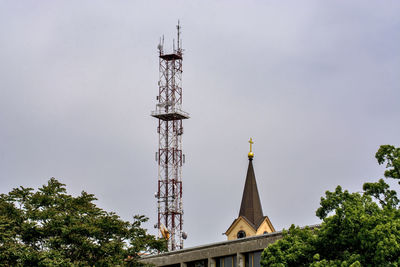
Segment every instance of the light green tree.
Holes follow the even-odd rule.
[[[322,197],[316,214],[322,221],[321,226],[313,229],[307,227],[302,229],[293,225],[287,230],[283,232],[283,239],[267,247],[262,254],[261,261],[261,266],[389,266],[400,266],[400,219],[399,200],[396,194],[382,178],[376,183],[365,183],[363,187],[364,193],[350,193],[338,186],[334,192],[327,191],[325,197]],[[386,178],[400,179],[400,149],[390,145],[382,145],[375,156],[379,164],[386,164],[386,170],[384,174]]]
[[[17,187],[7,194],[0,194],[0,266],[126,266],[139,266],[138,259],[140,253],[145,252],[165,251],[165,242],[157,239],[140,226],[148,219],[143,216],[135,216],[133,222],[123,221],[114,212],[107,212],[98,207],[93,203],[96,199],[94,195],[83,192],[76,197],[67,194],[65,185],[51,177],[47,184],[35,191],[31,188]]]

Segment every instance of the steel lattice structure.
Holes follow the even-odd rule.
[[[182,110],[182,71],[183,49],[181,48],[180,33],[180,27],[178,22],[177,29],[178,35],[177,48],[173,47],[173,52],[168,54],[164,53],[163,39],[158,46],[159,54],[159,92],[157,98],[156,110],[152,112],[152,116],[158,119],[158,125],[157,130],[159,137],[159,147],[156,155],[156,159],[158,163],[158,190],[156,194],[158,211],[158,221],[155,227],[158,228],[159,237],[163,236],[168,239],[168,250],[171,251],[183,248],[183,239],[187,238],[183,230],[183,214],[182,191],[182,166],[184,162],[184,156],[182,152],[182,138],[183,132],[182,119],[189,119],[189,114]]]

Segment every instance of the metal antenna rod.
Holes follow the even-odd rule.
[[[180,30],[181,26],[180,28],[180,23],[178,19],[177,32],[177,47],[179,52],[180,50]]]

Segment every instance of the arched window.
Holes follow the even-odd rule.
[[[246,233],[242,230],[240,230],[237,234],[237,238],[240,239],[238,238],[242,238],[246,237]]]

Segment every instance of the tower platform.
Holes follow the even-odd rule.
[[[188,113],[178,109],[174,109],[174,110],[168,112],[159,110],[153,111],[151,112],[151,116],[162,120],[165,121],[180,120],[184,119],[188,119],[190,118]]]
[[[170,54],[164,54],[160,55],[160,59],[161,58],[168,61],[173,60],[182,60],[182,55],[178,53],[174,53]]]

